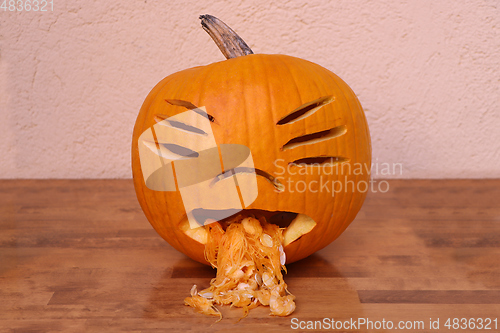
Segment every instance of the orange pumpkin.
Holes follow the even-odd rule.
[[[176,249],[197,261],[207,264],[204,255],[205,227],[192,229],[187,222],[188,217],[179,188],[178,179],[174,190],[156,190],[148,187],[141,159],[141,135],[161,121],[193,109],[206,111],[219,152],[233,144],[250,148],[258,194],[252,203],[243,207],[245,212],[264,216],[271,222],[284,227],[284,249],[288,263],[304,258],[326,246],[339,237],[353,220],[360,209],[367,193],[371,160],[371,148],[368,127],[363,110],[356,96],[346,83],[333,73],[315,63],[285,55],[254,54],[234,32],[209,16],[202,16],[204,27],[212,36],[229,59],[208,65],[184,70],[170,75],[157,84],[147,97],[140,111],[134,128],[132,144],[132,166],[135,189],[142,209],[155,230]],[[175,160],[172,165],[177,173],[183,166]],[[195,159],[197,155],[189,155],[184,159]],[[155,141],[156,146],[162,146],[162,142]]]

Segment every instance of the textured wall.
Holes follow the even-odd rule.
[[[207,0],[185,1],[72,1],[54,0],[54,12],[0,12],[0,146],[2,150],[0,162],[0,178],[75,178],[130,177],[130,139],[136,115],[147,93],[160,79],[178,70],[224,59],[199,24],[198,15],[208,13],[218,16],[235,29],[257,53],[283,53],[304,58],[320,64],[341,76],[355,91],[366,111],[372,136],[374,163],[403,164],[403,174],[391,176],[408,178],[471,177],[500,177],[500,37],[499,1],[493,0],[474,0],[457,2],[452,0],[334,1]]]

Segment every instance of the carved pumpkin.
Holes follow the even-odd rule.
[[[228,59],[223,61],[174,73],[157,84],[147,97],[140,111],[134,128],[132,144],[132,164],[134,183],[138,199],[145,214],[156,231],[175,248],[195,260],[206,264],[204,249],[207,238],[206,227],[194,228],[190,226],[177,179],[173,189],[156,190],[148,187],[140,152],[149,143],[141,141],[141,135],[161,122],[190,110],[200,113],[205,112],[219,152],[235,147],[249,147],[254,168],[231,167],[234,174],[250,170],[255,174],[257,193],[251,204],[242,203],[243,207],[234,207],[236,212],[245,212],[264,217],[270,222],[284,228],[284,249],[288,263],[304,258],[326,246],[339,237],[353,220],[363,204],[368,187],[371,158],[370,137],[364,113],[358,99],[346,83],[330,71],[312,62],[285,55],[252,54],[251,50],[229,29],[220,34],[221,26],[214,29],[215,24],[211,16],[203,16],[204,27],[212,36]],[[182,156],[185,161],[199,156],[181,145],[168,145],[153,137],[149,144]],[[178,173],[186,168],[180,162],[174,160],[172,168]],[[180,129],[179,124],[171,120],[169,124]],[[189,133],[198,129],[185,127]]]

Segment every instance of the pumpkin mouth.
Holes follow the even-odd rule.
[[[313,230],[317,223],[312,218],[305,214],[287,211],[273,211],[258,209],[248,209],[240,210],[234,209],[234,213],[231,214],[233,210],[218,210],[196,209],[191,213],[200,225],[198,228],[191,228],[186,216],[180,223],[180,229],[189,237],[202,244],[206,244],[208,233],[207,226],[216,221],[221,225],[224,230],[235,220],[235,216],[240,215],[245,216],[249,216],[257,218],[264,218],[268,223],[276,225],[283,230],[283,246],[286,246]],[[222,216],[226,218],[219,218]]]

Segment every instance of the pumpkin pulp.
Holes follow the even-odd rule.
[[[294,297],[288,290],[283,278],[282,269],[286,271],[285,264],[286,259],[283,247],[283,229],[277,225],[268,223],[262,215],[258,220],[252,216],[238,215],[225,222],[226,231],[219,222],[214,222],[205,226],[207,233],[207,241],[205,247],[205,258],[213,267],[217,268],[217,275],[210,283],[210,287],[198,292],[195,284],[191,290],[191,297],[185,298],[185,304],[195,308],[199,313],[223,317],[215,305],[229,305],[243,308],[245,317],[249,310],[260,305],[269,306],[271,315],[286,316],[292,313],[295,309]]]

